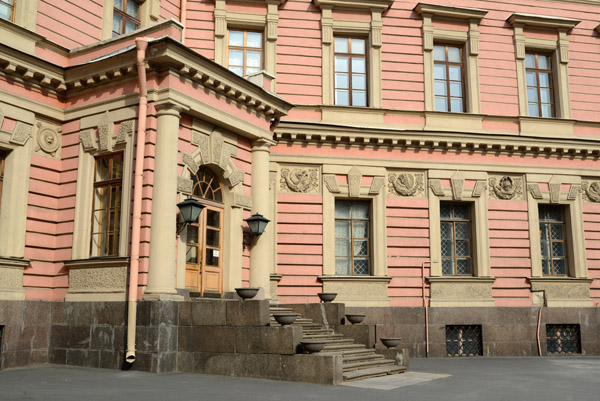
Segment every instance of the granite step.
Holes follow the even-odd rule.
[[[342,373],[344,381],[353,381],[382,376],[400,373],[405,372],[407,368],[396,365],[386,366],[375,367],[364,369],[360,369]]]
[[[343,363],[352,363],[361,361],[378,360],[382,360],[386,358],[383,355],[372,352],[373,353],[369,353],[350,355],[343,355]]]
[[[354,370],[366,369],[375,368],[373,367],[391,366],[395,365],[395,362],[391,360],[382,359],[373,360],[365,361],[350,363],[343,363],[343,372],[356,371]]]
[[[339,339],[346,338],[341,334],[335,334],[331,333],[321,334],[308,334],[304,332],[303,335],[303,339],[317,340],[324,339],[322,340],[333,339]]]

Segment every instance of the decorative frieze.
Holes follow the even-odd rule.
[[[79,137],[81,143],[84,151],[89,152],[99,151],[106,152],[110,152],[117,148],[122,149],[133,134],[135,124],[134,120],[130,120],[119,122],[118,131],[116,135],[114,134],[115,128],[115,124],[113,121],[113,117],[110,112],[106,111],[99,120],[96,130],[92,128],[81,131]],[[97,130],[97,136],[94,134]]]
[[[388,194],[408,197],[425,197],[424,182],[424,173],[413,173],[403,172],[401,173],[393,173],[388,175]]]
[[[297,167],[286,167],[281,169],[280,188],[282,192],[310,193],[319,192],[319,168]]]
[[[513,177],[505,175],[506,176],[493,177],[489,179],[489,194],[491,199],[506,200],[523,200],[523,180],[519,177]]]
[[[591,203],[600,203],[600,181],[584,181],[581,186],[583,194],[583,198],[584,202]]]

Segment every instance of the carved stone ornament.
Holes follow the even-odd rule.
[[[37,152],[41,150],[45,153],[55,156],[56,153],[60,146],[60,138],[58,134],[57,130],[50,127],[45,127],[40,123],[37,124],[38,128],[39,128],[36,136],[36,140],[37,144],[34,150]]]
[[[496,178],[492,178],[489,180],[490,186],[490,196],[493,198],[503,200],[509,200],[522,195],[522,178],[513,178],[509,176],[504,176],[497,180]]]
[[[177,177],[177,191],[182,193],[184,194],[191,195],[193,191],[193,180],[182,177]]]
[[[353,166],[348,173],[348,189],[350,197],[358,197],[360,193],[360,189],[362,177],[362,173],[357,166]]]
[[[389,193],[407,197],[411,197],[424,191],[424,179],[423,174],[399,173],[401,174],[389,174],[388,179],[388,185]]]
[[[32,126],[25,124],[21,122],[17,122],[16,126],[11,137],[10,142],[19,145],[24,145],[31,136]]]
[[[542,199],[543,197],[539,185],[536,183],[531,183],[526,186],[534,199]]]
[[[439,179],[434,179],[429,181],[429,185],[433,193],[437,196],[444,196],[445,192]]]
[[[335,175],[324,175],[323,178],[324,183],[328,190],[332,193],[339,193],[341,192]]]
[[[319,178],[318,169],[314,168],[284,168],[281,170],[280,187],[282,191],[288,191],[303,193],[315,192],[318,191],[319,185]]]
[[[380,193],[385,184],[385,177],[379,176],[375,176],[373,179],[371,186],[369,190],[369,194],[374,195],[376,195]]]
[[[477,180],[472,193],[472,197],[476,198],[481,196],[484,192],[486,188],[486,181],[484,180]]]
[[[584,196],[584,200],[595,203],[600,203],[600,181],[593,181],[591,182],[583,182],[582,187]]]

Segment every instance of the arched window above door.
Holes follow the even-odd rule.
[[[208,169],[204,167],[200,167],[196,173],[192,176],[193,186],[193,195],[194,195],[207,200],[223,203],[223,191],[220,183],[216,175]]]

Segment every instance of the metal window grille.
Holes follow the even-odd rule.
[[[481,325],[446,325],[446,352],[447,356],[483,356],[482,333]]]
[[[580,328],[579,324],[546,324],[547,346],[547,350],[548,354],[581,354],[581,343]]]
[[[3,341],[2,341],[4,325],[0,325],[0,357],[2,356],[1,355],[3,347]],[[1,363],[0,364],[0,369],[1,367]],[[0,358],[0,362],[1,362],[1,358]]]

